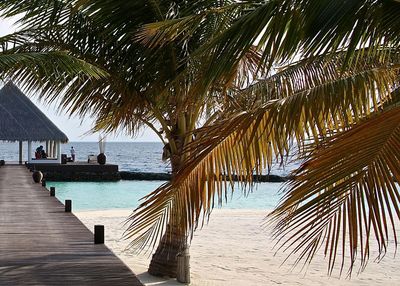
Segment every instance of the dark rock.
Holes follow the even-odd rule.
[[[158,173],[136,172],[132,172],[122,171],[118,173],[120,173],[121,179],[126,180],[158,180],[167,181],[171,179],[171,174],[163,173]],[[290,178],[276,175],[262,175],[260,176],[254,176],[253,180],[256,182],[284,182],[288,180]],[[238,180],[237,176],[233,176],[234,181]]]
[[[47,172],[43,175],[47,181],[117,181],[121,179],[121,178],[118,172],[110,173],[106,172],[106,173],[84,172],[66,172],[62,173],[58,172]]]
[[[171,179],[171,174],[165,173],[152,173],[138,172],[134,172],[120,171],[119,173],[121,177],[121,179],[126,180],[158,180],[167,181]]]
[[[159,181],[167,181],[171,180],[171,174],[167,173],[136,172],[122,171],[118,172],[118,170],[108,168],[107,170],[96,169],[92,166],[93,171],[88,171],[79,166],[67,166],[65,164],[63,168],[46,168],[42,166],[42,171],[46,180],[51,181],[108,181],[129,180]],[[253,177],[254,182],[284,182],[290,178],[276,175],[262,175]],[[238,180],[237,176],[233,176],[234,181]],[[32,170],[34,170],[34,166],[28,166]],[[106,164],[101,166],[107,166]]]

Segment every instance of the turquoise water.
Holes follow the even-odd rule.
[[[125,209],[133,209],[139,205],[139,199],[150,193],[163,183],[159,181],[119,181],[117,182],[48,182],[48,188],[52,186],[56,187],[56,196],[62,203],[67,199],[72,199],[73,210],[77,211],[88,210]],[[232,196],[229,191],[227,204],[224,202],[222,208],[233,209],[246,209],[269,210],[276,206],[280,197],[278,193],[281,183],[258,183],[253,191],[245,196],[238,187]]]

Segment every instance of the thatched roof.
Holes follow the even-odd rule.
[[[24,95],[20,89],[15,85],[9,81],[0,91],[0,140],[9,141],[44,141],[53,140],[55,141],[68,142],[67,136],[50,121],[43,112],[30,101],[28,97]]]

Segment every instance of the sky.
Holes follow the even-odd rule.
[[[52,105],[48,105],[43,102],[39,102],[34,94],[27,94],[32,96],[29,98],[45,113],[48,118],[66,134],[70,141],[76,142],[77,141],[98,141],[99,134],[93,134],[87,135],[88,131],[90,131],[93,121],[89,118],[83,120],[77,117],[73,118],[61,113],[62,114],[56,112],[58,106]],[[133,138],[125,135],[113,136],[107,137],[107,141],[142,142],[160,142],[159,138],[155,135],[153,131],[146,129]],[[13,21],[2,19],[0,17],[0,36],[8,34],[14,31]],[[0,86],[4,85],[0,81]]]

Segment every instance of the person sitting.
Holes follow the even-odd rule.
[[[42,153],[44,152],[43,147],[41,144],[37,149],[36,147],[35,158],[37,159],[41,159],[42,157]]]
[[[35,159],[46,159],[47,157],[47,155],[45,151],[44,150],[42,145],[40,145],[36,150],[35,155]]]

